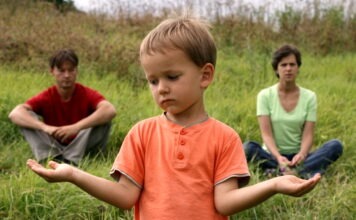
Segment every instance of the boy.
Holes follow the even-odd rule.
[[[150,32],[143,41],[140,48],[140,60],[150,87],[154,100],[164,112],[162,115],[143,120],[134,126],[127,135],[111,170],[111,175],[119,182],[114,182],[94,176],[71,166],[50,161],[49,165],[53,170],[46,169],[31,159],[27,164],[35,172],[50,182],[66,181],[71,182],[90,194],[119,208],[129,209],[135,204],[135,219],[226,219],[233,214],[255,205],[278,193],[300,196],[312,190],[319,180],[320,174],[309,180],[303,180],[293,176],[282,176],[251,186],[240,188],[248,182],[249,174],[240,138],[233,129],[213,118],[209,117],[205,111],[203,97],[204,91],[211,83],[213,79],[216,59],[216,47],[206,25],[198,20],[188,18],[168,19]]]

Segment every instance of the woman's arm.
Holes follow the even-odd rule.
[[[59,164],[53,161],[48,162],[51,169],[47,169],[33,160],[28,160],[27,164],[30,169],[48,182],[70,182],[74,184],[86,192],[95,197],[110,204],[122,209],[129,209],[135,204],[139,197],[141,189],[125,176],[121,174],[120,180],[117,182],[110,181],[106,179],[98,177],[83,171],[67,164]]]
[[[282,156],[279,152],[274,139],[271,122],[270,120],[270,116],[264,115],[260,116],[258,116],[258,120],[261,134],[264,144],[266,145],[269,151],[276,159],[280,165],[289,165],[290,161],[286,158]]]
[[[313,178],[306,180],[301,179],[295,176],[289,175],[281,176],[274,178],[246,187],[242,188],[238,188],[237,182],[236,178],[231,178],[222,183],[215,186],[214,192],[214,196],[215,206],[217,210],[220,214],[228,216],[252,207],[261,203],[277,193],[280,193],[292,196],[298,197],[303,195],[307,193],[312,190],[319,181],[321,177],[320,174],[316,174]]]
[[[300,151],[293,157],[292,161],[291,166],[294,166],[298,164],[304,160],[310,151],[311,147],[312,147],[313,141],[314,132],[315,122],[307,121],[306,121],[304,125],[302,136]]]

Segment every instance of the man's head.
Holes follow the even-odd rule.
[[[197,66],[202,67],[207,63],[216,64],[216,47],[213,38],[208,29],[209,28],[208,24],[197,19],[184,17],[176,19],[167,19],[161,23],[149,33],[141,43],[140,52],[140,58],[144,55],[150,55],[154,53],[164,53],[168,49],[178,49],[184,52]]]
[[[57,51],[50,57],[49,61],[49,65],[51,69],[56,68],[54,67],[60,68],[66,62],[70,63],[72,66],[76,68],[78,66],[79,62],[78,56],[76,54],[72,49],[62,49]]]
[[[272,61],[271,63],[277,77],[279,78],[279,75],[277,71],[278,67],[278,65],[281,61],[282,59],[287,57],[290,55],[294,55],[295,57],[296,62],[298,66],[298,69],[302,64],[301,58],[301,54],[300,52],[296,47],[292,45],[286,44],[277,49],[273,54]]]
[[[74,90],[77,74],[78,58],[74,51],[70,49],[62,49],[57,51],[51,56],[51,57],[49,61],[50,69],[51,74],[53,75],[56,81],[57,88],[61,90]]]

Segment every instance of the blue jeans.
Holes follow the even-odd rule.
[[[338,139],[334,139],[325,143],[319,147],[316,151],[309,153],[304,161],[297,169],[299,175],[303,178],[309,178],[317,173],[324,174],[326,169],[329,165],[335,161],[342,155],[343,149],[342,143]],[[257,162],[260,167],[264,171],[268,169],[278,169],[279,167],[277,160],[275,159],[273,155],[263,149],[260,144],[254,141],[248,141],[244,143],[244,148],[247,159],[250,162]],[[281,154],[290,160],[297,154],[295,153],[291,154]]]

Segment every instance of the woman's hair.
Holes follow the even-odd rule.
[[[140,48],[140,58],[144,55],[150,55],[157,52],[164,53],[168,49],[178,49],[184,52],[197,66],[202,67],[207,63],[216,64],[217,49],[212,36],[209,30],[209,25],[201,20],[187,17],[182,17],[174,19],[168,19],[162,22],[147,35],[142,42]]]
[[[302,64],[301,58],[301,54],[299,50],[294,46],[289,44],[285,44],[276,50],[273,54],[272,61],[271,63],[277,77],[279,78],[279,75],[277,71],[278,67],[278,65],[282,59],[292,54],[295,56],[298,67],[300,67]]]
[[[60,67],[61,67],[64,62],[70,62],[73,66],[77,67],[79,62],[79,60],[74,50],[70,49],[61,49],[57,51],[50,57],[49,61],[49,65],[52,70],[55,67],[59,68]]]

